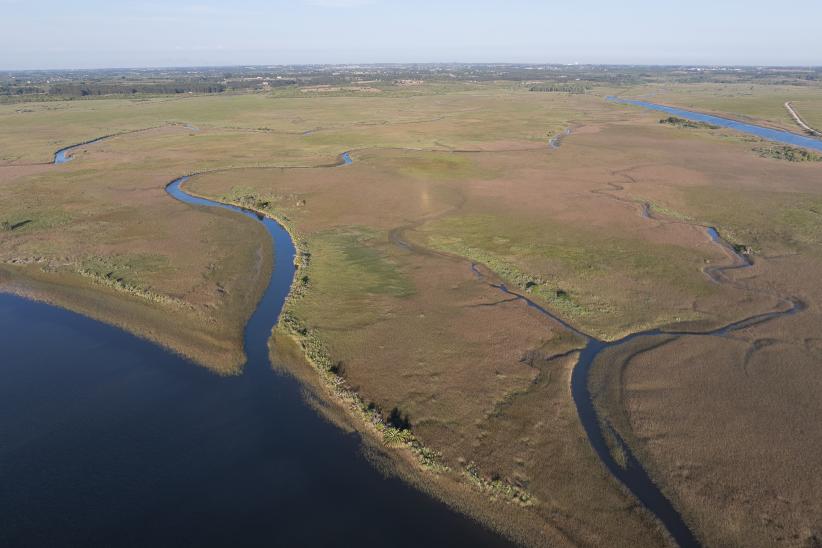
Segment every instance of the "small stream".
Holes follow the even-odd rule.
[[[80,143],[63,148],[55,152],[53,163],[56,164],[64,164],[71,161],[73,158],[72,153],[79,148],[111,138],[112,134],[104,136]]]

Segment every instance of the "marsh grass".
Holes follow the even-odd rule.
[[[178,126],[125,136],[91,146],[71,164],[16,171],[19,166],[0,169],[0,220],[33,222],[0,235],[2,261],[25,259],[3,276],[51,281],[42,291],[71,296],[62,302],[85,311],[106,308],[106,320],[170,334],[165,344],[191,349],[198,359],[242,364],[242,327],[268,281],[271,243],[259,224],[236,214],[189,207],[169,199],[162,187],[184,173],[212,171],[187,183],[189,189],[275,217],[289,230],[296,245],[298,270],[277,333],[295,341],[325,388],[377,441],[411,455],[419,468],[457,475],[489,498],[509,502],[519,520],[544,530],[531,538],[536,545],[555,524],[583,544],[637,545],[662,541],[654,527],[604,474],[580,429],[568,388],[574,356],[549,360],[580,345],[521,302],[510,302],[471,274],[470,261],[481,263],[519,291],[604,338],[685,318],[723,317],[739,305],[707,284],[700,270],[709,254],[702,236],[665,231],[638,216],[634,203],[612,205],[589,193],[613,180],[613,170],[650,166],[656,175],[642,192],[657,211],[715,225],[733,242],[764,247],[777,240],[798,249],[819,241],[818,202],[813,192],[723,189],[721,185],[756,180],[760,169],[814,169],[813,163],[770,162],[753,156],[750,143],[701,131],[666,131],[652,118],[614,106],[594,95],[534,93],[508,83],[471,83],[324,96],[280,88],[269,93],[179,99],[107,100],[27,105],[24,112],[0,105],[0,157],[20,163],[48,161],[56,148],[106,134],[162,124],[191,123],[201,129],[195,133]],[[421,252],[401,248],[389,239],[392,230],[414,224],[405,235]],[[573,122],[580,128],[555,151],[546,142]],[[355,149],[355,165],[337,169],[307,167],[334,165],[340,152]],[[153,301],[154,295],[180,299],[196,311]]]
[[[697,295],[708,295],[712,290],[697,268],[690,267],[700,262],[693,250],[644,242],[624,237],[587,230],[578,226],[570,227],[548,220],[532,221],[522,218],[480,215],[476,216],[455,216],[432,222],[423,227],[427,245],[441,250],[460,255],[487,266],[518,290],[532,295],[558,315],[608,338],[617,337],[628,329],[680,320],[676,314],[649,319],[645,307],[625,293],[625,288],[607,281],[617,272],[625,274],[628,278],[650,280],[657,284]]]
[[[694,187],[683,191],[684,202],[680,207],[707,223],[721,228],[724,237],[733,244],[749,246],[754,253],[761,253],[765,250],[779,250],[806,251],[819,255],[822,251],[822,199],[812,194],[779,191],[751,190],[744,193],[712,187]],[[725,204],[734,204],[730,208]]]
[[[100,256],[87,257],[74,266],[75,271],[98,284],[103,285],[139,298],[163,305],[189,309],[193,311],[194,307],[182,299],[177,298],[157,292],[144,280],[145,276],[156,272],[169,270],[169,263],[166,256],[154,254],[135,254],[104,257]]]
[[[419,465],[427,470],[437,473],[444,473],[450,470],[443,462],[441,453],[424,445],[414,435],[406,416],[400,423],[393,414],[386,419],[375,404],[365,401],[346,381],[339,373],[335,362],[331,357],[327,346],[316,331],[311,328],[289,311],[282,313],[278,328],[289,334],[303,350],[305,358],[317,370],[324,385],[334,396],[336,400],[342,404],[381,439],[384,445],[390,447],[400,447],[408,450],[416,459]],[[292,298],[288,301],[292,305],[298,299]]]

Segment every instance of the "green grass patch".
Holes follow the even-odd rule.
[[[446,181],[488,177],[488,173],[483,171],[467,155],[450,153],[426,153],[425,155],[411,156],[404,156],[396,165],[397,170],[400,174],[421,180]]]
[[[372,245],[378,241],[378,234],[373,231],[364,229],[326,232],[311,238],[310,243],[313,259],[310,277],[321,283],[335,286],[334,292],[353,295],[386,295],[400,298],[412,295],[415,291],[410,281],[386,255]]]
[[[143,276],[149,274],[160,272],[169,268],[168,258],[164,256],[155,254],[128,254],[130,255],[100,256],[94,256],[83,259],[80,264],[81,270],[89,275],[116,281],[124,285],[141,289],[148,289]]]
[[[353,328],[370,324],[384,318],[384,303],[386,299],[411,297],[415,291],[411,280],[385,252],[387,238],[379,233],[365,228],[349,229],[331,230],[313,235],[307,241],[310,257],[309,267],[300,270],[298,281],[301,297],[289,302],[288,308],[296,318],[311,318],[313,326],[334,325],[335,329]]]
[[[707,186],[683,189],[684,204],[679,206],[706,224],[716,226],[730,243],[748,245],[757,253],[769,248],[773,250],[785,249],[822,251],[822,198],[813,195],[796,193],[758,190],[738,191]]]
[[[153,290],[144,280],[143,276],[163,270],[168,268],[168,260],[164,256],[148,254],[134,254],[103,257],[99,256],[87,257],[74,266],[75,271],[82,276],[90,279],[96,283],[139,298],[160,304],[180,307],[191,308],[191,305],[180,299],[163,294]]]
[[[661,290],[702,296],[714,290],[699,270],[704,258],[693,249],[647,242],[614,235],[605,230],[597,231],[542,219],[538,220],[487,215],[472,215],[442,219],[423,226],[427,244],[435,248],[462,256],[488,267],[520,291],[532,294],[562,316],[604,329],[648,321],[641,316],[651,313],[645,300],[648,286],[656,286]]]

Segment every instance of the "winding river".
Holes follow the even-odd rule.
[[[70,311],[0,293],[0,345],[3,349],[0,378],[0,546],[70,546],[93,545],[128,546],[310,546],[389,545],[508,546],[507,540],[393,476],[385,476],[364,456],[361,435],[344,431],[322,418],[305,400],[300,382],[272,368],[267,344],[293,279],[295,249],[286,230],[274,221],[241,208],[191,196],[184,191],[185,176],[167,185],[169,195],[194,207],[227,209],[263,225],[271,238],[276,262],[267,288],[244,331],[244,345],[247,361],[241,376],[218,376],[163,348],[121,330]],[[66,161],[70,146],[54,159]],[[352,162],[346,153],[340,165]]]

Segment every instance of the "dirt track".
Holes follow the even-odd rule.
[[[785,107],[799,126],[812,135],[822,137],[822,133],[816,130],[807,124],[806,124],[793,107],[790,101],[785,103]]]

